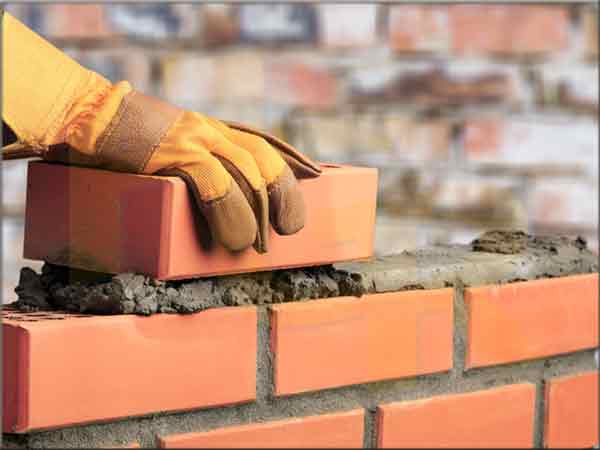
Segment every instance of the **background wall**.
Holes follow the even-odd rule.
[[[486,228],[520,227],[534,233],[581,234],[597,252],[598,180],[598,39],[597,4],[545,5],[325,5],[303,4],[271,5],[77,5],[55,4],[51,5],[8,5],[7,10],[86,66],[115,81],[128,78],[138,90],[162,97],[180,106],[220,117],[250,123],[279,135],[318,160],[380,167],[376,252],[384,254],[434,243],[467,242]],[[24,264],[39,268],[39,264],[21,260],[26,162],[6,162],[3,167],[3,237],[4,301],[12,301],[19,268]]]

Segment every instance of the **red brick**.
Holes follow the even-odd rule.
[[[558,6],[522,5],[451,5],[449,9],[449,24],[452,41],[451,45],[454,52],[461,54],[503,54],[512,55],[535,54],[560,51],[566,49],[568,45],[568,37],[569,21],[567,8]]]
[[[583,9],[583,27],[585,46],[585,53],[586,57],[592,60],[597,59],[599,54],[598,47],[599,32],[598,25],[598,18],[599,10],[597,5],[593,6],[591,5]]]
[[[546,232],[553,230],[577,230],[577,233],[588,232],[596,232],[598,224],[598,204],[599,192],[597,179],[589,179],[583,178],[574,180],[573,177],[562,177],[560,178],[549,178],[532,183],[531,187],[528,192],[529,216],[531,226]]]
[[[452,367],[453,304],[451,288],[438,290],[401,292],[368,295],[361,298],[339,298],[273,306],[271,347],[274,355],[275,379],[275,394],[281,395],[389,379],[446,371]]]
[[[487,156],[495,157],[501,149],[503,134],[504,121],[497,119],[484,118],[482,119],[471,119],[465,123],[463,146],[466,152],[467,157],[473,159],[483,159]]]
[[[214,245],[208,249],[202,247],[194,219],[191,200],[185,184],[180,178],[145,176],[32,162],[29,171],[24,250],[25,257],[83,269],[112,273],[131,272],[143,273],[162,279],[186,278],[322,264],[353,259],[363,259],[372,256],[377,184],[377,170],[368,168],[324,165],[321,177],[299,181],[307,206],[305,227],[298,233],[288,236],[277,235],[271,228],[268,254],[259,254],[252,248],[233,254],[221,246]]]
[[[418,5],[404,5],[390,6],[389,13],[389,36],[391,49],[401,52],[425,52],[446,51],[450,40],[448,24],[448,10],[446,6]]]
[[[56,4],[52,5],[47,5],[42,13],[47,14],[45,22],[45,30],[48,36],[54,38],[105,38],[113,34],[110,24],[107,17],[104,5],[94,4],[66,5],[68,4]]]
[[[598,274],[587,274],[573,276],[514,283],[496,286],[488,286],[465,289],[465,300],[468,313],[468,337],[466,359],[467,368],[501,364],[556,355],[591,348],[598,347]]]
[[[337,94],[337,80],[334,74],[325,67],[315,64],[289,60],[285,61],[278,57],[278,60],[271,60],[266,64],[265,75],[266,90],[265,94],[267,99],[275,103],[282,105],[321,109],[331,108],[336,104]]]
[[[546,447],[557,448],[590,448],[600,443],[599,436],[599,412],[598,389],[599,377],[597,371],[578,375],[548,380],[546,386],[546,409],[544,433],[544,443]]]
[[[159,448],[359,448],[363,446],[364,411],[360,409],[347,412],[297,418],[264,423],[258,423],[217,429],[205,432],[190,433],[159,438]]]
[[[526,170],[542,174],[547,173],[571,175],[575,174],[588,174],[593,176],[598,173],[598,157],[597,124],[590,118],[580,119],[575,121],[568,117],[551,117],[539,116],[504,118],[494,115],[486,117],[468,119],[465,124],[463,139],[465,156],[470,164],[487,165],[512,169],[516,172]],[[566,147],[569,151],[565,152]]]
[[[3,352],[3,432],[23,432],[120,418],[164,411],[175,411],[246,402],[255,399],[256,371],[256,309],[252,307],[214,309],[190,315],[173,315],[161,314],[149,317],[124,316],[84,316],[55,313],[17,313],[3,310]]]
[[[446,395],[414,401],[400,402],[380,406],[377,413],[378,427],[378,447],[434,448],[439,447],[462,448],[517,448],[532,447],[533,441],[535,386],[531,384],[508,385],[500,388],[455,395]]]

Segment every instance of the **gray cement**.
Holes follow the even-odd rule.
[[[248,274],[179,281],[162,282],[142,275],[127,273],[114,276],[48,264],[44,264],[41,275],[28,268],[22,268],[19,284],[15,290],[19,299],[11,305],[23,311],[57,309],[81,313],[100,314],[118,314],[191,313],[214,307],[268,304],[343,296],[360,296],[366,293],[435,288],[454,286],[459,282],[466,286],[510,282],[598,271],[598,259],[586,247],[585,240],[562,237],[534,237],[521,232],[492,231],[484,234],[470,245],[456,246],[439,246],[378,258],[363,262],[349,262],[326,266],[252,273]]]

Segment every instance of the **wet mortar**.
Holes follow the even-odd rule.
[[[490,231],[477,238],[469,245],[436,246],[373,259],[365,262],[349,262],[317,267],[261,272],[239,275],[175,281],[159,281],[143,275],[128,273],[113,275],[77,270],[45,263],[40,274],[26,267],[21,270],[19,283],[15,290],[19,300],[9,305],[23,311],[60,310],[93,314],[129,314],[150,315],[156,313],[192,313],[215,307],[255,304],[259,305],[343,296],[360,296],[369,293],[419,289],[431,289],[461,285],[468,286],[519,281],[594,272],[598,271],[598,257],[588,250],[584,239],[559,236],[532,236],[520,231]]]

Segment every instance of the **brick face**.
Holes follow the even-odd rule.
[[[554,174],[597,175],[598,155],[598,133],[596,123],[591,120],[582,120],[575,122],[564,116],[551,118],[532,116],[516,116],[507,120],[497,115],[491,115],[487,117],[471,117],[466,121],[462,137],[465,153],[466,163],[475,165],[486,164],[512,169],[515,173],[526,170],[541,174],[553,172]],[[565,148],[570,149],[566,153]]]
[[[322,264],[370,257],[372,253],[376,200],[377,174],[376,169],[345,166],[323,166],[322,174],[317,178],[300,180],[300,187],[307,205],[307,223],[301,232],[286,237],[271,232],[268,254],[258,254],[252,247],[234,255],[222,246],[215,245],[209,252],[198,238],[198,228],[194,218],[189,192],[181,179],[174,177],[151,177],[84,168],[33,162],[30,167],[27,206],[27,232],[23,247],[25,257],[83,269],[114,273],[127,272],[144,273],[162,279],[187,278],[279,268]],[[324,208],[323,198],[331,200],[331,206]],[[82,254],[94,255],[94,259],[77,257]],[[91,190],[80,187],[91,184],[98,188]],[[356,217],[357,208],[364,212],[360,217]]]
[[[388,15],[389,38],[392,49],[401,52],[424,52],[447,51],[449,38],[447,6],[398,5],[390,7]]]
[[[472,448],[476,447],[491,448],[521,448],[533,446],[533,435],[535,388],[534,384],[519,384],[488,390],[455,395],[446,395],[414,401],[398,402],[380,406],[377,411],[378,435],[378,447],[383,448],[391,447],[424,448],[446,447],[455,448]]]
[[[11,336],[10,351],[3,353],[4,363],[10,363],[10,372],[5,374],[4,395],[16,391],[18,401],[10,405],[10,419],[4,418],[3,432],[18,432],[106,420],[165,411],[183,410],[251,401],[255,398],[256,380],[256,310],[253,306],[240,308],[214,309],[190,316],[161,314],[150,317],[124,316],[79,316],[62,318],[58,313],[26,320],[3,319],[3,328]]]
[[[45,31],[50,38],[105,38],[114,33],[108,19],[105,8],[101,5],[76,5],[56,4],[54,5],[47,5],[48,11],[48,16],[45,22]]]
[[[285,61],[279,59],[269,61],[266,67],[266,98],[275,104],[309,108],[330,108],[336,103],[337,79],[327,68],[320,65],[289,60]]]
[[[512,55],[535,54],[566,50],[569,43],[568,38],[568,8],[557,6],[521,5],[451,5],[449,9],[449,23],[452,51],[458,54],[489,54]]]
[[[369,295],[360,299],[344,298],[308,302],[303,304],[286,304],[273,306],[272,349],[274,356],[275,378],[275,394],[282,395],[368,382],[445,371],[452,367],[453,294],[450,288],[430,291],[417,291]]]
[[[354,410],[348,412],[290,419],[279,421],[252,424],[216,429],[211,431],[168,436],[159,438],[159,448],[361,448],[363,444],[364,410]]]
[[[598,346],[598,275],[591,274],[515,283],[506,285],[469,288],[465,290],[465,299],[468,315],[468,337],[466,359],[467,368],[501,364],[577,351]]]
[[[571,228],[589,232],[596,229],[598,218],[598,200],[599,196],[597,179],[575,179],[567,177],[560,178],[550,178],[536,182],[528,192],[528,199],[530,206],[529,215],[532,225],[546,230]]]
[[[598,387],[599,379],[597,371],[578,375],[548,380],[546,384],[546,403],[544,443],[546,447],[557,448],[589,448],[600,444],[598,426],[599,412]]]

